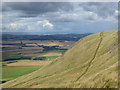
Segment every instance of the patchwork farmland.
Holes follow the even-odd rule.
[[[2,48],[2,53],[1,53],[3,57],[2,56],[3,60],[4,61],[8,61],[12,59],[14,60],[15,58],[15,60],[18,59],[18,60],[23,59],[30,59],[31,61],[32,57],[39,56],[60,56],[76,42],[74,41],[63,42],[53,41],[3,41]]]
[[[3,41],[2,46],[1,44],[2,50],[0,54],[2,55],[2,62],[1,62],[3,66],[2,71],[3,71],[2,83],[3,83],[12,79],[14,79],[18,77],[32,72],[37,70],[46,65],[50,63],[52,59],[54,59],[60,56],[76,42],[74,41],[66,41],[62,42],[56,41],[49,41],[51,40],[45,41],[34,41],[25,40],[21,41]]]

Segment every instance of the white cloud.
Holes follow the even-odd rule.
[[[54,25],[47,20],[42,20],[44,21],[38,21],[37,24],[39,25],[43,25],[41,26],[46,27],[52,29]]]
[[[18,25],[13,23],[9,25],[11,28],[16,29],[18,28]]]
[[[22,19],[20,20],[15,22],[3,24],[3,29],[5,29],[5,31],[9,31],[7,30],[14,31],[24,31],[22,30],[27,31],[35,31],[48,30],[53,29],[54,25],[47,20],[43,20],[39,21],[41,20],[37,21],[39,20],[29,19]]]
[[[24,24],[22,23],[12,23],[8,24],[5,24],[5,26],[11,30],[18,30],[22,28],[23,26],[24,28]]]

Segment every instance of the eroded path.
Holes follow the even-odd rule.
[[[98,51],[101,43],[103,39],[102,36],[103,36],[103,32],[100,32],[100,40],[97,47],[93,57],[88,64],[88,66],[84,72],[83,73],[83,74],[78,77],[75,81],[76,82],[77,81],[85,75],[88,71],[92,63],[96,57]]]

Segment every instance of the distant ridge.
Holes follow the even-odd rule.
[[[22,34],[18,33],[20,34],[3,34],[2,36],[2,40],[61,40],[66,41],[64,40],[73,41],[78,41],[79,39],[84,37],[90,35],[90,33],[80,34],[62,34],[48,35],[35,35],[31,34],[33,35]]]
[[[91,33],[68,33],[70,32],[66,33],[61,33],[57,32],[59,33],[55,32],[57,33],[51,33],[53,32],[49,33],[51,32],[46,33],[34,32],[2,32],[2,34],[17,35],[74,35],[87,34],[93,34]]]
[[[54,60],[53,61],[53,62],[39,70],[36,71],[30,74],[22,76],[16,79],[9,81],[2,86],[5,88],[117,88],[118,86],[118,48],[120,44],[119,45],[120,42],[118,42],[118,31],[116,30],[117,31],[98,32],[100,33],[93,34],[88,36],[81,39],[69,50],[61,57]]]

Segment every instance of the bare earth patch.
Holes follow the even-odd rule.
[[[7,66],[41,66],[49,64],[51,61],[17,61],[19,62],[7,64]]]

